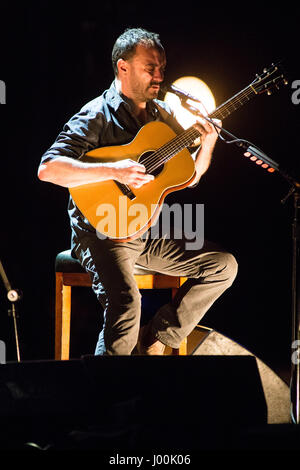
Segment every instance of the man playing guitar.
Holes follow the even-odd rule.
[[[68,121],[52,146],[43,156],[38,171],[39,178],[43,181],[50,182],[70,189],[69,212],[72,236],[72,252],[92,278],[94,291],[104,308],[104,323],[96,348],[96,354],[117,355],[131,355],[138,342],[140,354],[162,355],[166,345],[177,349],[182,341],[191,332],[214,302],[234,281],[237,271],[237,264],[233,255],[221,249],[211,242],[205,241],[201,249],[186,249],[184,235],[181,239],[169,237],[151,238],[149,227],[140,235],[123,240],[100,236],[95,227],[75,203],[72,194],[72,190],[95,187],[96,183],[108,182],[119,190],[117,184],[124,185],[137,194],[154,183],[155,176],[149,172],[144,164],[125,154],[122,158],[109,161],[92,161],[81,158],[95,149],[111,146],[126,146],[147,123],[164,122],[178,135],[183,131],[167,104],[157,99],[164,76],[166,57],[158,35],[140,28],[127,29],[117,40],[111,53],[115,78],[110,88],[100,96],[88,103]],[[133,276],[135,264],[169,275],[180,275],[188,278],[171,302],[161,307],[139,337],[141,309],[141,297]],[[194,186],[208,169],[218,134],[214,126],[205,120],[198,119],[194,126],[202,144],[193,154],[193,175],[184,186]]]

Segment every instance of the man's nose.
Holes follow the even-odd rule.
[[[153,78],[155,81],[162,82],[164,79],[164,73],[160,68],[156,68],[158,69],[155,69],[154,73]]]

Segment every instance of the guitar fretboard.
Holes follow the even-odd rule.
[[[157,150],[150,154],[143,162],[146,168],[146,173],[151,173],[161,166],[185,148],[189,147],[200,136],[200,132],[192,126],[186,130],[181,134],[177,136]],[[255,95],[257,94],[255,86],[249,85],[231,98],[218,107],[208,115],[208,117],[222,120],[241,107]],[[119,184],[124,194],[131,198],[135,197],[128,186]]]
[[[158,150],[152,153],[144,162],[147,172],[150,173],[169,160],[183,149],[191,145],[200,134],[193,126],[177,136]],[[241,107],[256,94],[255,88],[250,85],[225,102],[208,115],[211,118],[221,119],[222,120]]]
[[[229,116],[233,112],[240,108],[242,106],[248,101],[256,94],[255,88],[250,85],[243,90],[238,93],[218,107],[214,111],[208,115],[210,118],[223,119]]]
[[[182,134],[178,135],[170,141],[154,152],[146,159],[143,162],[146,168],[147,173],[150,173],[169,160],[185,148],[191,145],[200,134],[194,127],[190,127],[190,128],[183,132]]]

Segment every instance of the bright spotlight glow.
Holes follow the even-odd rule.
[[[199,109],[202,114],[206,115],[212,112],[216,108],[215,99],[210,89],[205,82],[196,77],[191,76],[183,77],[176,80],[173,84],[180,89],[199,99],[204,105],[187,99],[187,103]],[[176,118],[183,128],[186,129],[193,125],[196,121],[196,116],[181,106],[180,98],[173,93],[167,92],[163,101],[167,102],[175,114]]]

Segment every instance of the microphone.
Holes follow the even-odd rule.
[[[172,84],[171,84],[164,86],[161,88],[163,92],[170,92],[176,95],[180,98],[183,98],[192,100],[201,104],[202,104],[201,100],[193,96]]]

